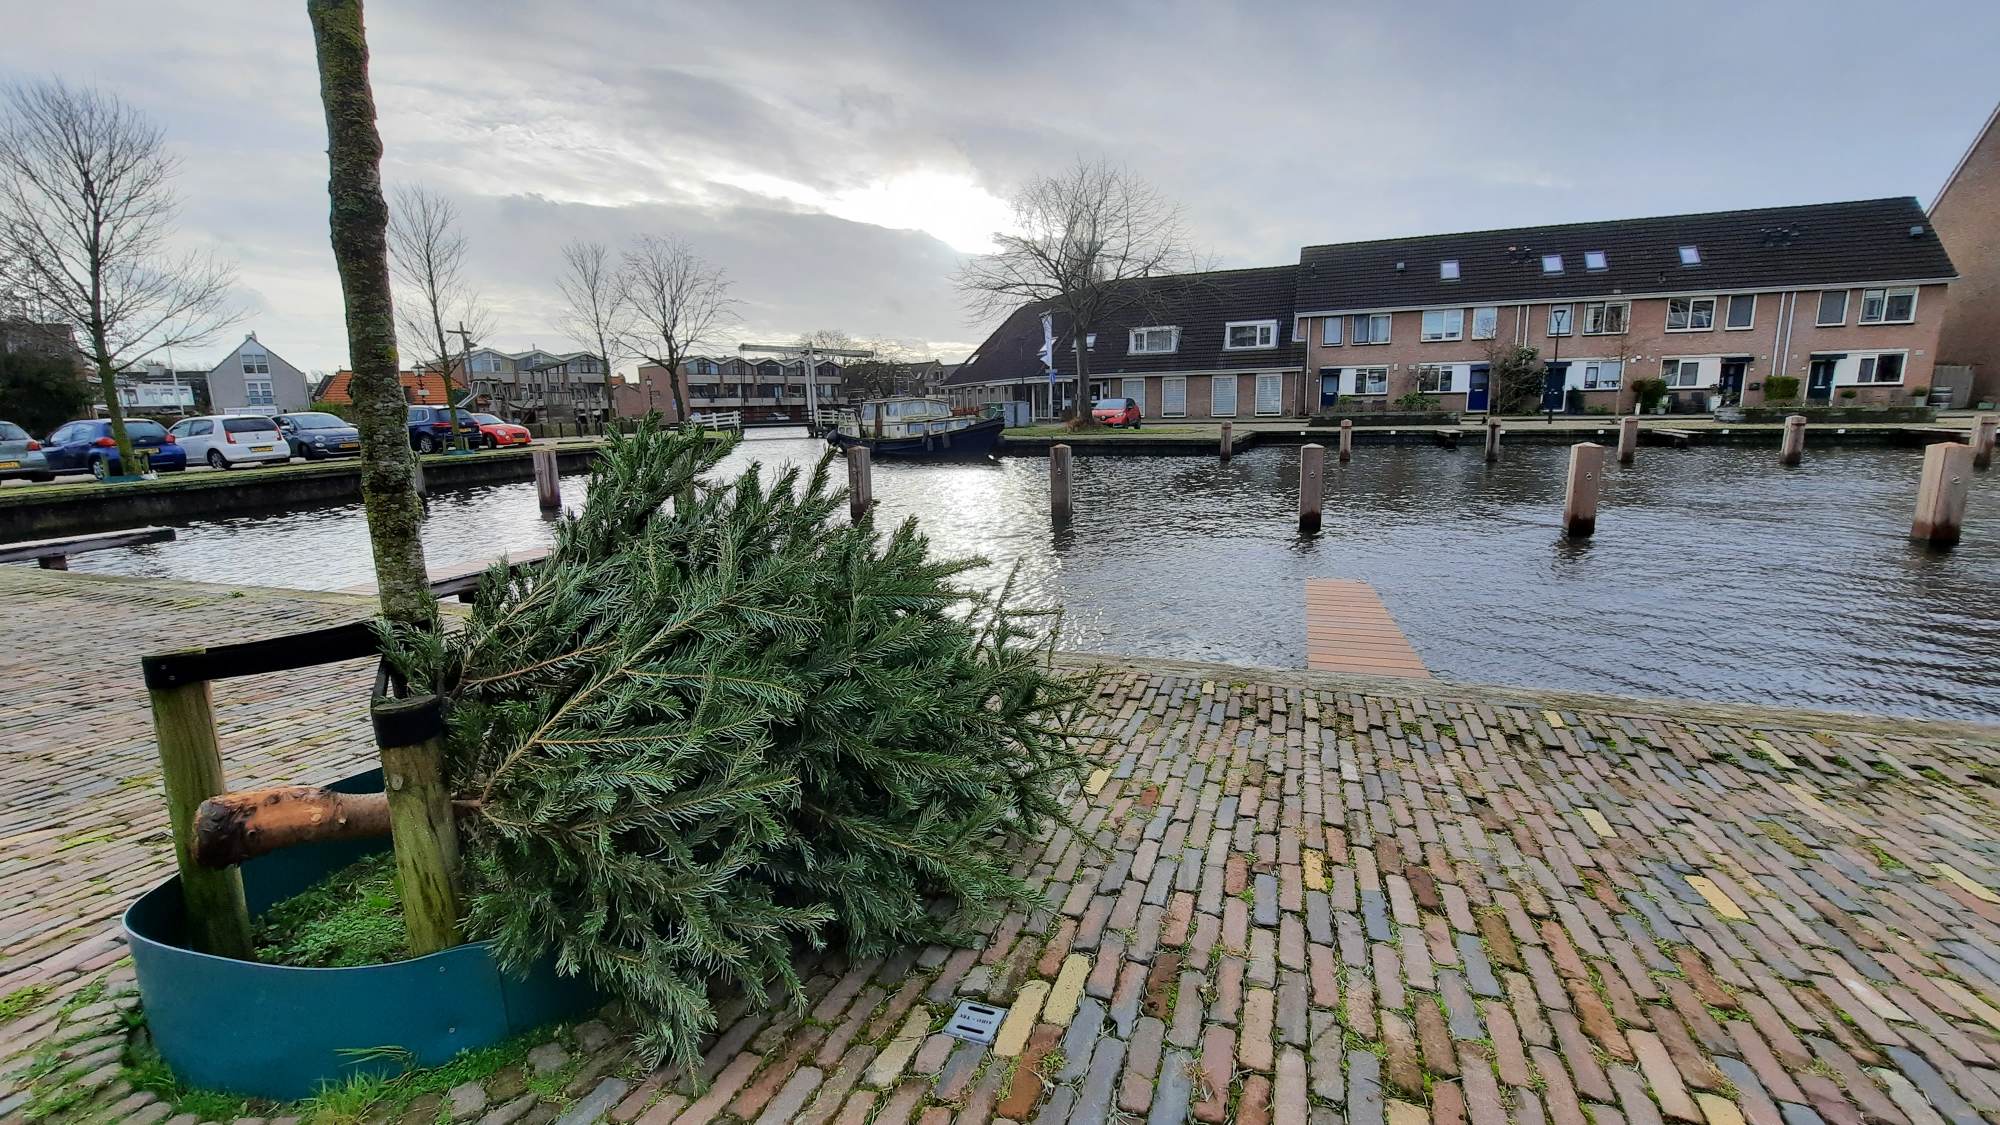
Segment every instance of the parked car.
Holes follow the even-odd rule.
[[[1108,398],[1098,400],[1092,409],[1092,418],[1101,424],[1111,427],[1129,427],[1135,429],[1141,428],[1142,412],[1135,400],[1128,398]]]
[[[508,422],[494,415],[486,413],[476,413],[471,416],[481,430],[484,445],[489,448],[514,445],[527,445],[532,443],[532,435],[528,429],[517,424]]]
[[[190,417],[175,424],[170,434],[186,451],[187,459],[204,461],[211,467],[224,470],[239,465],[265,463],[288,463],[292,450],[274,420],[268,416],[240,414]]]
[[[421,453],[437,453],[454,444],[453,424],[455,419],[458,432],[464,434],[468,448],[475,448],[482,443],[484,435],[471,413],[465,410],[433,406],[409,406],[407,420],[412,446]]]
[[[48,469],[55,473],[88,472],[100,479],[129,472],[122,464],[110,421],[105,419],[76,420],[57,428],[42,446]],[[145,450],[150,469],[169,472],[182,470],[187,464],[186,453],[173,436],[156,422],[146,419],[132,418],[125,421],[127,435],[135,450]]]
[[[38,481],[52,480],[55,476],[49,469],[46,457],[42,450],[42,444],[21,427],[10,422],[0,421],[0,479],[21,478]]]
[[[358,455],[360,448],[360,435],[357,427],[336,415],[322,412],[301,412],[277,415],[273,418],[286,441],[291,455],[313,460],[345,455]]]

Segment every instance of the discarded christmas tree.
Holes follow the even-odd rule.
[[[1042,829],[1084,767],[1077,729],[1092,688],[1049,667],[1054,618],[971,592],[957,581],[976,561],[935,559],[913,520],[886,534],[831,518],[844,504],[823,463],[813,472],[702,482],[731,445],[649,423],[612,446],[595,471],[584,511],[558,527],[556,548],[530,578],[490,578],[464,628],[446,635],[408,627],[394,633],[389,656],[415,688],[449,700],[448,768],[462,803],[470,936],[492,936],[513,964],[548,953],[627,1002],[652,1053],[689,1063],[711,1023],[710,985],[799,988],[793,959],[801,945],[833,940],[864,952],[948,936],[1029,897],[998,838]]]

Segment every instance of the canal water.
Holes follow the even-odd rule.
[[[1047,462],[1034,457],[975,464],[878,462],[874,489],[884,519],[917,515],[939,551],[991,558],[984,582],[997,583],[1017,563],[1024,600],[1065,607],[1065,648],[1294,668],[1304,666],[1303,580],[1322,576],[1372,583],[1433,673],[1453,680],[2000,721],[2000,469],[1975,479],[1964,542],[1950,553],[1927,550],[1907,541],[1921,451],[1866,449],[1813,451],[1799,470],[1781,470],[1771,449],[1643,449],[1636,467],[1609,469],[1596,537],[1572,544],[1558,528],[1567,449],[1520,445],[1489,467],[1475,449],[1361,447],[1351,465],[1328,464],[1324,531],[1306,539],[1296,534],[1297,449],[1255,449],[1222,466],[1212,458],[1079,456],[1071,526],[1052,532],[1047,515]],[[75,557],[74,569],[231,583],[337,589],[372,579],[360,505],[188,523],[173,543]],[[529,482],[452,491],[432,498],[425,536],[433,567],[550,542]],[[751,437],[723,468],[811,462],[824,447],[796,435]],[[565,501],[581,501],[584,478],[565,478]]]

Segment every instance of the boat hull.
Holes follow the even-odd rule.
[[[869,449],[872,457],[953,458],[975,458],[989,456],[997,445],[1005,422],[998,417],[982,420],[968,427],[947,433],[908,437],[879,439],[865,438],[858,439],[835,430],[827,434],[827,440],[840,449],[856,445]]]

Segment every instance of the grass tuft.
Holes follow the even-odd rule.
[[[305,967],[345,967],[381,964],[410,958],[403,921],[393,853],[385,850],[340,869],[298,895],[274,906],[258,922],[255,938],[259,959],[268,963]]]

